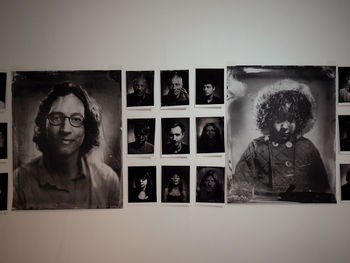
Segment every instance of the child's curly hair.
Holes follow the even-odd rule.
[[[302,135],[308,132],[313,126],[316,119],[315,112],[315,107],[316,105],[313,97],[311,94],[307,85],[288,79],[284,79],[273,84],[263,89],[259,92],[255,101],[256,119],[257,126],[265,135],[269,135],[271,128],[275,121],[284,117],[290,120],[294,120],[296,124],[295,135]]]

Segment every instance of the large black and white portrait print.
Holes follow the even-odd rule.
[[[228,94],[226,111],[227,115],[227,143],[228,199],[228,203],[239,202],[281,201],[300,202],[335,202],[335,152],[334,148],[335,132],[335,67],[299,66],[238,66],[228,68]]]
[[[13,150],[14,186],[13,209],[39,209],[98,208],[122,208],[121,152],[121,71],[43,71],[27,72],[13,72],[12,92],[13,100]]]

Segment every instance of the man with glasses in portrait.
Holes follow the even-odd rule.
[[[48,95],[40,104],[38,113],[35,119],[35,127],[33,139],[42,155],[36,158],[25,165],[16,169],[14,173],[14,195],[13,208],[18,209],[53,209],[76,208],[108,208],[119,207],[120,195],[120,183],[117,174],[106,164],[92,158],[90,152],[99,146],[101,114],[98,106],[95,102],[81,86],[71,82],[64,82],[54,86],[53,90]]]

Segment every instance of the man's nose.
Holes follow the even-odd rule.
[[[60,128],[62,129],[59,129],[63,132],[67,133],[71,132],[72,127],[70,123],[68,118],[65,118],[65,119]]]

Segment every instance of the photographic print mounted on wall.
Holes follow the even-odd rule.
[[[350,67],[338,67],[338,85],[339,89],[338,98],[338,102],[341,104],[349,104],[350,106]]]
[[[161,107],[183,107],[189,105],[189,70],[165,70],[160,72],[161,82]]]
[[[348,201],[350,200],[350,164],[340,164],[340,175],[341,193],[341,200]]]
[[[8,124],[6,123],[0,123],[0,161],[7,161],[8,159]]]
[[[196,105],[208,106],[209,105],[217,105],[224,104],[224,69],[196,69]]]
[[[141,107],[154,106],[154,71],[126,71],[127,107]]]
[[[190,141],[189,143],[190,135],[189,137],[190,131],[190,118],[162,118],[161,122],[162,136],[162,156],[173,156],[189,154],[190,152]]]
[[[21,210],[26,209],[117,208],[122,208],[122,196],[121,119],[121,71],[23,71],[13,73],[12,92],[13,110],[13,148],[14,188],[13,209]]]
[[[216,167],[198,166],[197,169],[196,192],[196,203],[209,203],[224,204],[225,200],[224,190],[225,182],[225,176],[224,167]]]
[[[128,139],[128,155],[134,155],[138,156],[143,155],[154,155],[154,149],[155,127],[155,119],[127,119]]]
[[[196,120],[197,142],[197,153],[202,154],[224,153],[225,150],[224,145],[224,117],[197,117]]]
[[[0,72],[0,111],[5,109],[6,95],[6,87],[7,73],[5,72]]]
[[[0,173],[0,211],[2,211],[7,210],[8,194],[8,174],[6,173]]]
[[[156,166],[129,166],[128,169],[128,203],[151,203],[157,202],[157,187],[156,170]]]
[[[339,147],[341,152],[350,152],[350,115],[340,115],[338,116],[339,130]]]
[[[190,192],[189,188],[190,184],[190,166],[162,166],[162,203],[189,203],[190,197]]]
[[[292,202],[321,203],[330,203],[335,202],[335,152],[334,148],[335,132],[335,67],[309,66],[237,66],[228,68],[227,77],[227,92],[228,96],[226,105],[227,123],[227,149],[226,160],[228,180],[227,187],[227,195],[228,203],[241,202],[287,201]]]

